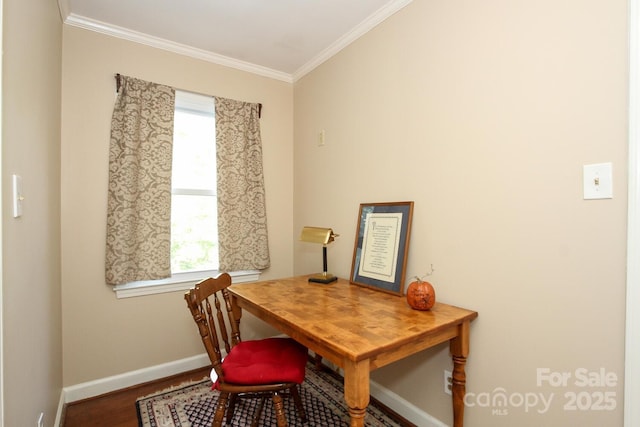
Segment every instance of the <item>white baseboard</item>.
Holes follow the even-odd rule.
[[[175,361],[117,375],[62,388],[62,390],[54,426],[59,427],[63,417],[64,405],[68,403],[96,396],[169,376],[210,365],[210,361],[206,353]]]
[[[433,416],[412,404],[397,394],[387,389],[374,381],[370,381],[370,392],[371,396],[403,417],[414,424],[421,427],[447,427],[447,425]]]
[[[201,354],[187,358],[117,375],[83,383],[63,388],[64,399],[64,403],[67,403],[96,396],[120,389],[147,382],[210,365],[209,357],[205,354]]]
[[[210,365],[210,361],[206,353],[196,356],[121,374],[63,388],[56,418],[55,426],[59,427],[61,420],[64,404],[100,395],[139,384]],[[373,397],[416,425],[423,427],[448,427],[444,423],[404,399],[400,396],[371,380],[370,392]]]
[[[62,422],[62,417],[64,409],[64,403],[65,405],[64,397],[65,395],[64,390],[61,393],[57,410],[56,417],[54,423],[54,427],[60,427]]]

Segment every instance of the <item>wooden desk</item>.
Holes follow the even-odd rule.
[[[429,312],[413,311],[402,297],[351,284],[343,279],[328,285],[307,282],[309,275],[291,278],[233,285],[229,288],[236,304],[306,346],[311,350],[329,360],[344,370],[344,385],[345,400],[349,408],[352,427],[362,427],[370,396],[370,371],[449,340],[454,367],[453,374],[452,397],[455,427],[463,427],[465,384],[466,380],[464,368],[469,350],[470,322],[478,316],[476,312],[444,304],[438,302]]]

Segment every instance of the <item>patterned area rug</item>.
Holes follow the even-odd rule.
[[[219,392],[211,390],[211,382],[208,378],[200,381],[183,385],[144,397],[138,398],[136,404],[138,413],[139,427],[210,427]],[[305,382],[300,387],[301,396],[307,416],[307,423],[302,423],[298,418],[294,403],[291,399],[284,399],[286,415],[289,426],[312,427],[349,426],[348,410],[344,402],[342,378],[331,372],[317,370],[308,363]],[[370,427],[391,427],[411,425],[397,418],[371,398],[364,424]],[[238,400],[232,424],[235,427],[245,427],[249,426],[257,404],[257,399]],[[263,410],[261,421],[261,426],[276,426],[271,400],[268,399]]]

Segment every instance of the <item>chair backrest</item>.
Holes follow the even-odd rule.
[[[215,278],[209,278],[201,281],[185,294],[185,299],[195,322],[196,322],[202,340],[213,367],[218,375],[218,379],[224,382],[224,378],[221,366],[222,356],[220,346],[224,346],[226,354],[241,340],[239,328],[240,316],[239,307],[232,305],[231,296],[227,288],[232,284],[230,274],[224,273]]]

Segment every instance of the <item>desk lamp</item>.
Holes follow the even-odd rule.
[[[317,274],[309,278],[308,281],[312,282],[328,284],[337,280],[337,277],[327,272],[327,244],[334,241],[334,238],[339,235],[334,234],[332,228],[307,227],[306,225],[302,230],[300,238],[301,241],[312,243],[319,243],[323,245],[323,271],[321,274]]]

